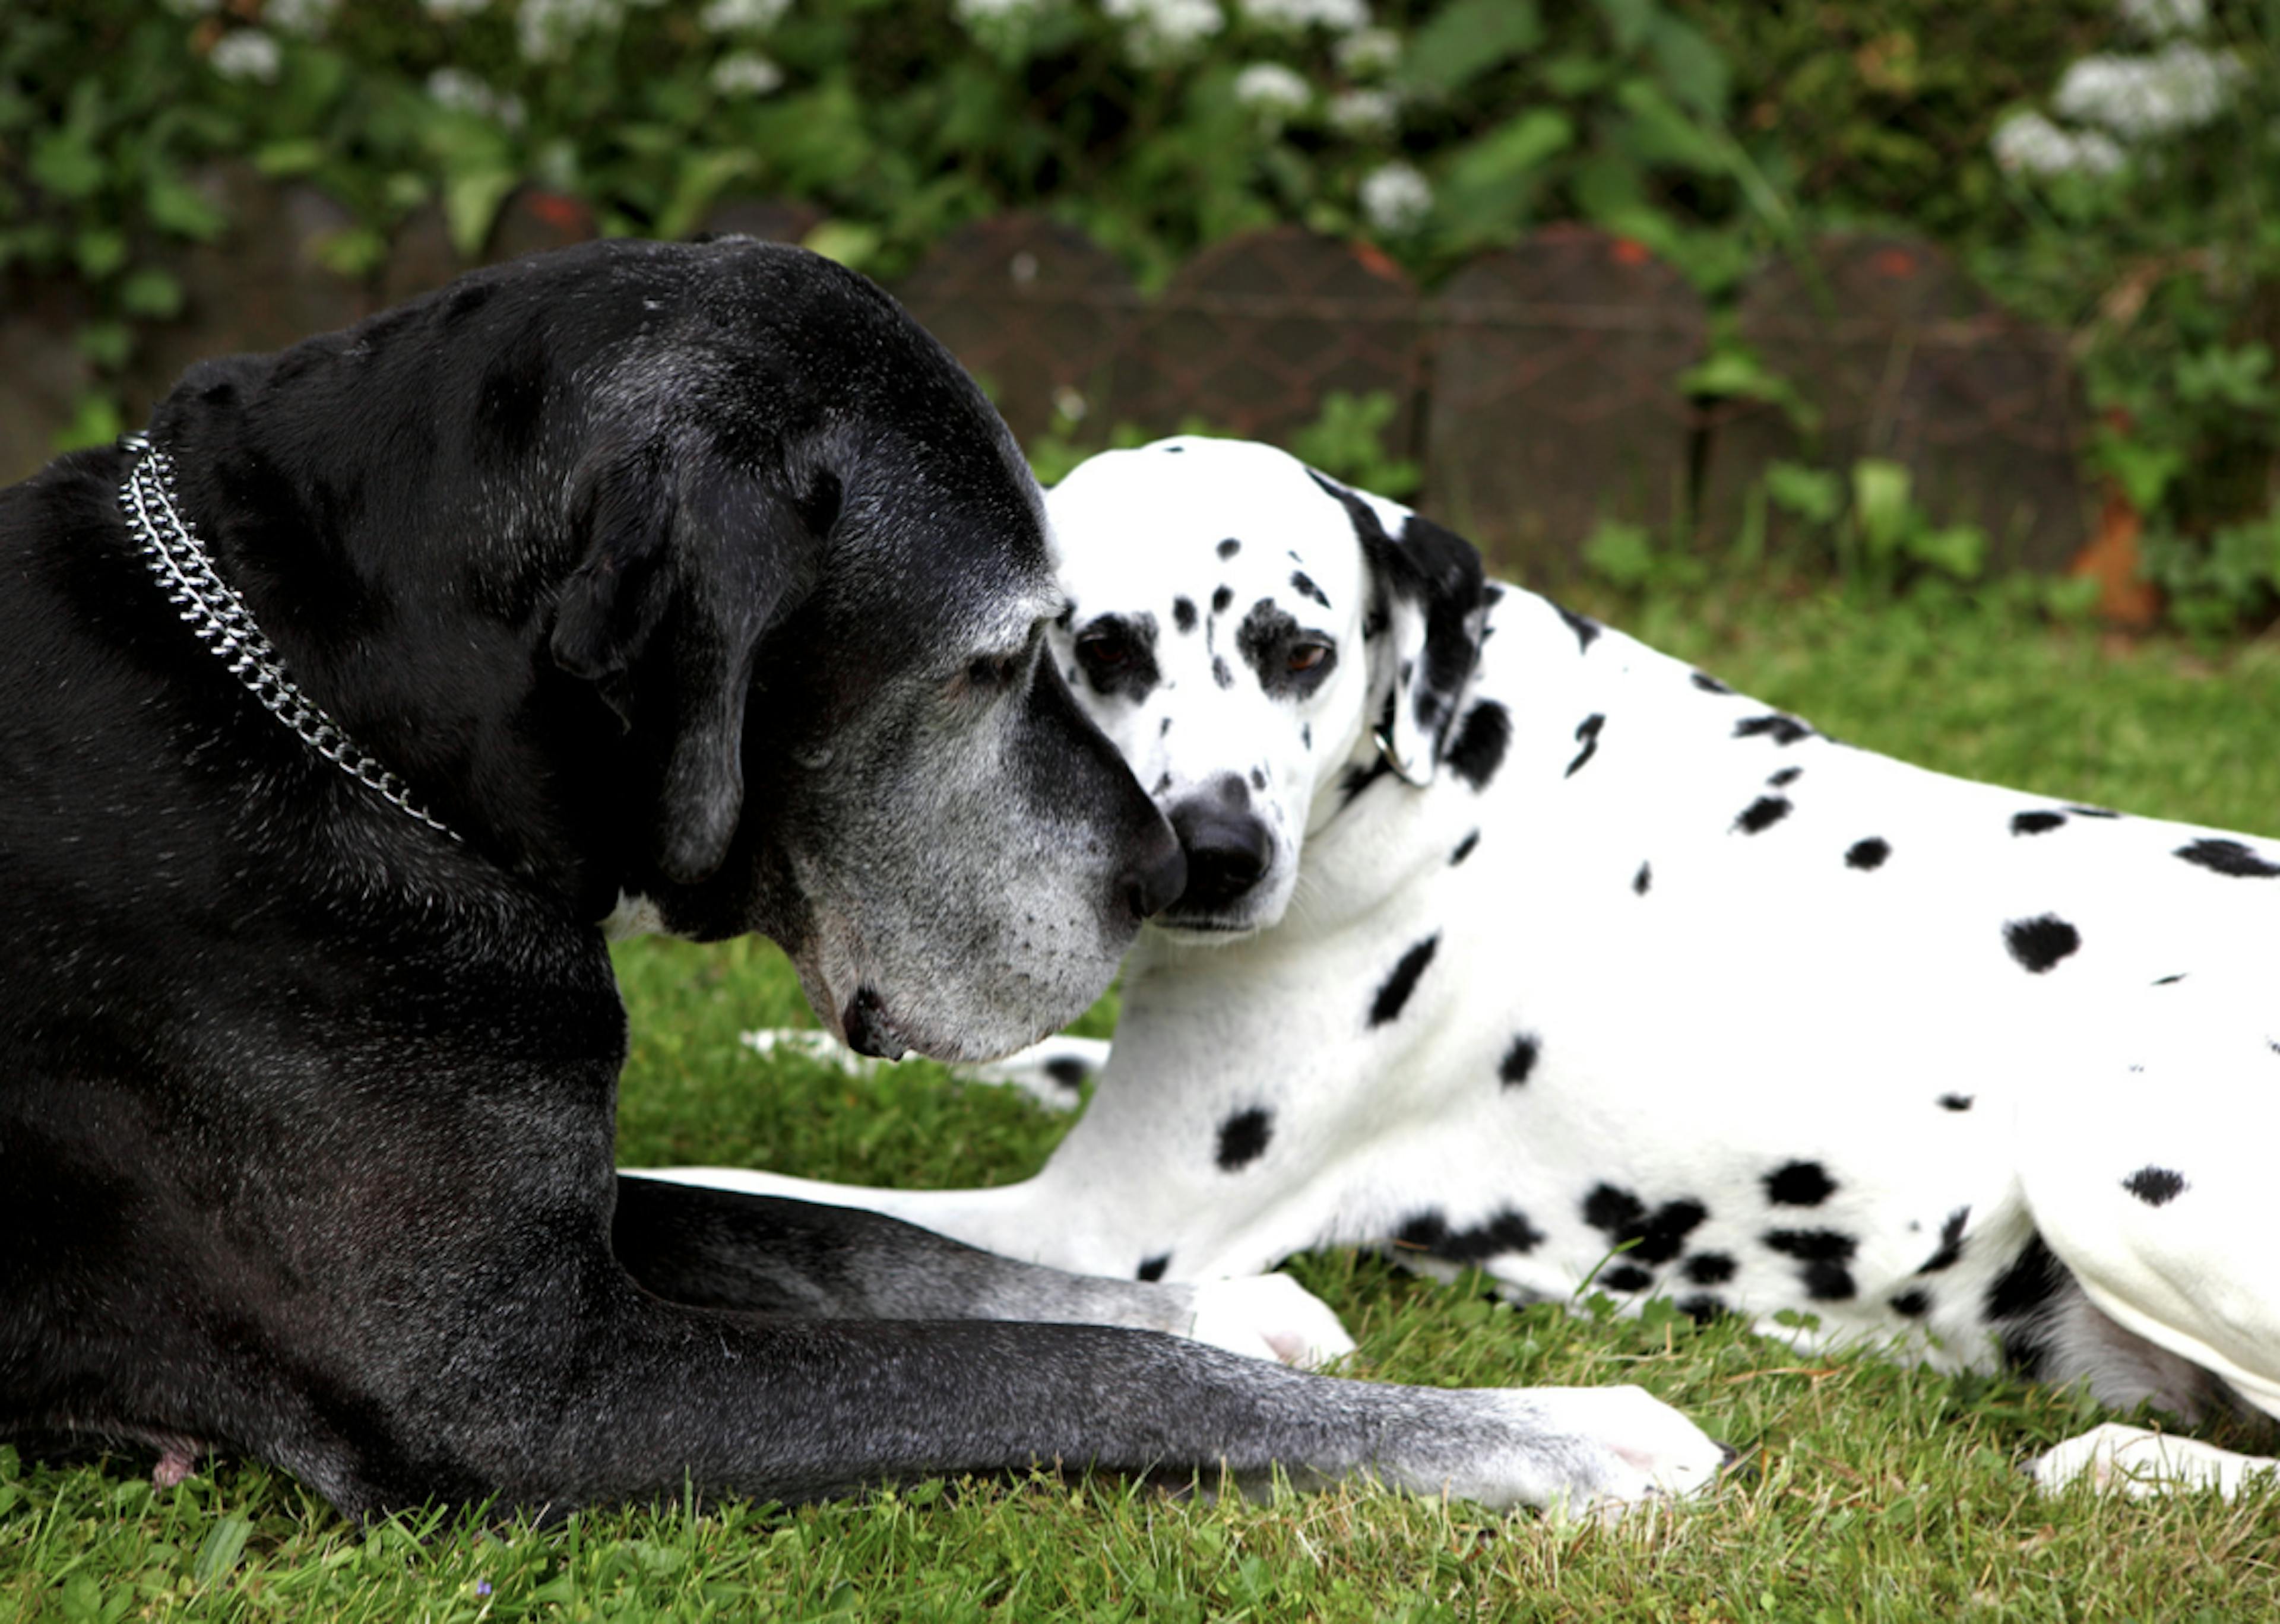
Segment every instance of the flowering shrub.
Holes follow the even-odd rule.
[[[795,198],[826,210],[830,252],[891,276],[948,229],[1009,207],[1038,207],[1080,226],[1152,281],[1217,238],[1282,220],[1371,240],[1427,281],[1544,222],[1580,218],[1635,239],[1681,268],[1717,306],[1749,267],[1829,226],[1901,224],[1947,242],[2009,303],[2077,332],[2095,404],[2107,413],[2099,465],[2145,512],[2176,593],[2259,610],[2280,572],[2280,556],[2247,567],[2270,527],[2280,231],[2267,216],[2280,170],[2274,47],[2261,0],[1862,0],[1843,6],[1732,5],[1718,0],[8,0],[0,15],[0,266],[74,276],[99,304],[83,342],[108,366],[124,361],[135,324],[167,318],[181,300],[156,250],[169,237],[211,238],[225,223],[189,176],[209,158],[242,155],[272,176],[312,179],[358,218],[326,250],[341,270],[371,269],[403,216],[439,205],[462,251],[475,252],[508,193],[526,181],[580,196],[610,231],[682,235],[729,194]],[[1779,392],[1728,339],[1702,376]],[[2227,568],[2195,576],[2223,535]]]

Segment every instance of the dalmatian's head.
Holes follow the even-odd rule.
[[[1090,458],[1048,495],[1048,508],[1065,550],[1060,576],[1071,606],[1054,631],[1054,648],[1076,694],[1168,817],[1188,858],[1188,888],[1154,924],[1189,939],[1229,939],[1279,923],[1295,892],[1302,842],[1345,805],[1339,781],[1351,771],[1393,774],[1414,786],[1431,781],[1457,698],[1476,659],[1483,602],[1481,559],[1468,543],[1392,502],[1344,487],[1271,446],[1183,436]]]

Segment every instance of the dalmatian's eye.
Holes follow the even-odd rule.
[[[1132,664],[1136,658],[1136,651],[1129,639],[1115,628],[1102,628],[1089,631],[1075,640],[1075,650],[1079,658],[1089,668],[1102,672],[1118,671]]]
[[[1288,669],[1294,673],[1302,673],[1317,670],[1329,658],[1331,651],[1329,645],[1318,642],[1303,642],[1295,644],[1290,648],[1287,659]]]

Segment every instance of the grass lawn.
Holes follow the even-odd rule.
[[[1598,1530],[1350,1491],[1262,1505],[1173,1497],[1113,1481],[922,1483],[831,1507],[603,1511],[541,1532],[437,1514],[354,1530],[292,1481],[257,1466],[221,1461],[171,1494],[150,1489],[145,1459],[37,1464],[0,1449],[0,1618],[265,1617],[453,1620],[544,1618],[1307,1618],[2250,1620],[2280,1615],[2280,1493],[2228,1507],[2204,1497],[2150,1505],[2037,1497],[2014,1469],[2021,1459],[2100,1419],[2077,1397],[1993,1378],[1940,1378],[1864,1356],[1806,1359],[1728,1328],[1521,1311],[1343,1253],[1301,1259],[1296,1272],[1344,1313],[1367,1376],[1443,1384],[1637,1382],[1688,1410],[1716,1435],[1757,1448],[1757,1470],[1699,1505]],[[1591,608],[1850,741],[1951,771],[2128,810],[2259,831],[2280,831],[2280,648],[2260,643],[2209,655],[2166,643],[2134,646],[1961,604],[1868,609],[1834,598],[1737,594]],[[620,1136],[628,1162],[745,1161],[834,1179],[947,1184],[1021,1177],[1047,1153],[1063,1125],[1005,1091],[952,1087],[922,1063],[858,1081],[791,1058],[762,1062],[736,1043],[740,1029],[807,1019],[781,957],[754,942],[708,949],[643,942],[618,953],[635,1028]]]

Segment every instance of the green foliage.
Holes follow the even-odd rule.
[[[2146,515],[2151,567],[2191,624],[2218,627],[2280,610],[2270,571],[2251,566],[2280,480],[2280,15],[2261,0],[2215,0],[2191,37],[2164,38],[2107,0],[1865,0],[1842,6],[1728,5],[1711,0],[1381,0],[1351,13],[1238,0],[712,0],[673,6],[635,0],[16,0],[0,18],[0,268],[71,277],[91,295],[83,351],[104,375],[127,366],[137,331],[180,309],[168,247],[215,237],[227,223],[199,176],[217,157],[317,184],[350,206],[357,223],[318,249],[336,270],[368,274],[405,215],[433,206],[464,253],[480,246],[511,189],[528,181],[580,196],[611,232],[680,235],[731,195],[797,198],[828,211],[815,247],[890,278],[949,229],[1007,208],[1037,208],[1082,227],[1154,284],[1204,244],[1275,221],[1372,240],[1425,281],[1549,222],[1580,219],[1635,240],[1675,265],[1711,299],[1721,339],[1678,385],[1696,399],[1773,402],[1809,435],[1816,427],[1796,390],[1733,338],[1730,297],[1748,270],[1829,228],[1897,226],[1941,240],[2009,307],[2071,334],[2097,419],[2087,463]],[[1850,534],[1879,578],[1972,571],[1970,541],[1937,514]],[[2143,70],[2183,50],[2200,64],[2148,116],[2062,93],[2086,58]],[[2031,117],[2075,161],[2048,162],[2011,139]],[[71,435],[102,427],[98,401]]]

